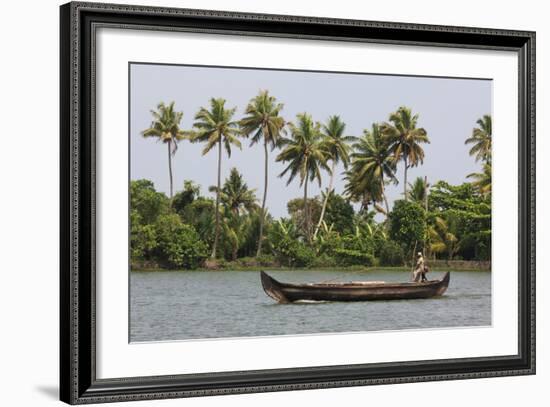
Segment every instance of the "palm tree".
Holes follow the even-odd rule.
[[[491,162],[492,138],[492,119],[490,115],[484,115],[482,118],[477,120],[478,127],[474,128],[472,132],[472,136],[465,141],[465,144],[473,144],[473,145],[469,152],[470,155],[475,157],[477,161],[481,160],[487,163]]]
[[[218,148],[218,161],[217,178],[216,201],[215,224],[215,235],[211,257],[215,259],[218,242],[220,229],[220,224],[219,219],[220,215],[219,210],[221,183],[221,174],[222,146],[226,151],[229,158],[231,154],[231,145],[241,148],[241,144],[238,138],[240,134],[238,123],[231,120],[237,108],[226,109],[225,104],[226,100],[222,98],[210,98],[210,111],[202,106],[195,116],[195,122],[193,126],[196,130],[191,137],[192,142],[205,142],[206,144],[202,152],[202,156],[211,151],[217,144]]]
[[[220,191],[220,200],[227,211],[236,216],[241,215],[247,212],[252,212],[258,208],[257,201],[255,194],[255,190],[250,190],[244,181],[242,176],[236,168],[232,168],[229,176],[225,181],[223,186]],[[211,186],[209,190],[217,193],[217,187]]]
[[[427,195],[428,189],[430,185],[427,182],[427,178],[417,177],[413,183],[414,184],[409,184],[408,198],[415,202],[419,203],[421,206],[425,207],[427,200]]]
[[[452,260],[453,256],[460,250],[460,243],[456,235],[452,231],[452,227],[448,224],[450,223],[443,218],[436,216],[434,225],[429,227],[428,231],[430,243],[430,249],[432,253],[447,253],[448,260]]]
[[[389,123],[382,124],[381,129],[388,142],[390,151],[393,153],[395,162],[403,159],[404,165],[404,197],[407,201],[407,172],[410,167],[414,167],[423,162],[424,156],[424,151],[420,145],[422,143],[430,143],[425,128],[417,128],[418,114],[413,115],[410,108],[401,105],[398,110],[389,116]]]
[[[321,170],[331,171],[327,164],[327,154],[322,145],[322,139],[320,123],[314,122],[310,114],[305,113],[297,114],[297,123],[289,123],[289,127],[291,131],[291,138],[281,138],[281,145],[283,149],[275,160],[290,163],[278,177],[283,177],[288,173],[287,186],[299,175],[300,181],[300,186],[304,185],[304,231],[308,240],[311,241],[311,235],[309,213],[307,199],[307,192],[309,181],[317,179],[320,187],[321,185]]]
[[[313,238],[315,239],[323,221],[329,196],[333,189],[334,174],[336,165],[341,161],[346,169],[349,162],[349,153],[351,149],[348,143],[355,139],[354,137],[344,135],[346,124],[336,115],[329,117],[328,122],[322,126],[322,135],[323,137],[322,146],[325,150],[328,158],[331,162],[331,168],[329,184],[323,203],[319,220],[314,233]]]
[[[223,227],[224,235],[226,239],[225,243],[230,246],[231,254],[231,258],[233,261],[237,259],[238,251],[246,240],[247,236],[247,232],[250,228],[251,222],[250,216],[240,216],[231,212],[224,218]]]
[[[492,182],[491,178],[492,174],[492,165],[489,161],[483,165],[483,171],[480,173],[474,173],[467,175],[468,178],[472,178],[475,180],[471,183],[478,191],[482,196],[486,197],[491,195],[492,187]]]
[[[157,111],[151,110],[151,114],[153,115],[153,120],[149,128],[142,131],[141,133],[143,137],[155,137],[160,141],[167,144],[168,154],[169,179],[170,189],[170,198],[173,198],[173,183],[172,158],[176,153],[178,146],[178,142],[186,137],[183,130],[179,129],[179,124],[183,116],[183,112],[176,112],[174,109],[175,102],[171,102],[169,105],[165,105],[163,101],[157,105]]]
[[[259,235],[256,256],[260,256],[263,236],[263,230],[265,219],[265,209],[268,185],[268,145],[273,149],[277,146],[282,132],[285,125],[284,119],[279,115],[284,105],[276,102],[276,98],[269,95],[268,91],[264,90],[251,100],[246,108],[246,116],[240,122],[241,130],[244,136],[248,136],[252,135],[251,144],[252,145],[263,141],[265,161],[264,166],[264,188],[260,218]]]
[[[374,178],[370,177],[360,176],[354,170],[353,161],[352,159],[351,168],[346,171],[344,179],[346,182],[344,189],[344,194],[351,202],[357,202],[361,204],[360,210],[363,211],[368,212],[368,208],[371,203],[377,211],[386,213],[387,212],[378,205],[379,202],[383,202],[384,198],[382,194],[380,183],[376,182]]]
[[[363,197],[369,196],[374,203],[379,202],[383,200],[386,208],[385,213],[389,214],[389,207],[385,191],[386,178],[390,181],[397,182],[395,175],[396,165],[389,148],[387,140],[382,134],[379,124],[373,123],[371,130],[365,129],[362,136],[353,146],[354,151],[351,155],[351,168],[347,176],[348,184],[347,188],[348,194],[358,194]]]

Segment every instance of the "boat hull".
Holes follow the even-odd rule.
[[[261,271],[261,280],[263,288],[267,295],[280,303],[289,303],[299,301],[365,301],[388,300],[421,299],[440,296],[444,294],[450,281],[450,272],[445,273],[442,279],[418,283],[388,283],[380,282],[376,283],[363,282],[322,284],[292,284],[279,282],[266,273]]]

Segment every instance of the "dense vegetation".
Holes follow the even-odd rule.
[[[487,115],[480,119],[465,143],[471,145],[470,154],[481,162],[482,172],[467,175],[472,180],[461,185],[451,185],[442,180],[428,185],[426,178],[418,178],[411,183],[407,182],[408,169],[423,164],[424,154],[422,144],[430,142],[427,131],[417,126],[418,116],[405,106],[390,114],[387,122],[373,124],[359,137],[346,135],[346,125],[339,116],[333,115],[322,125],[306,113],[299,114],[292,123],[282,118],[283,105],[263,90],[246,106],[244,118],[235,119],[236,108],[227,108],[223,99],[211,99],[209,108],[200,108],[192,130],[182,130],[179,126],[184,113],[175,111],[174,104],[159,104],[150,127],[142,132],[143,137],[154,137],[167,144],[170,196],[156,190],[152,182],[147,180],[130,181],[131,258],[133,266],[145,265],[169,268],[276,266],[296,267],[401,266],[410,260],[415,251],[422,251],[430,259],[491,260],[491,117]],[[172,159],[181,140],[204,144],[203,155],[215,150],[218,164],[216,184],[208,189],[216,198],[209,197],[191,180],[186,180],[181,190],[173,194]],[[245,138],[264,147],[264,184],[261,201],[236,168],[232,168],[228,177],[222,181],[221,168],[224,155],[230,156],[233,148],[241,148]],[[303,195],[287,202],[288,218],[274,219],[267,210],[270,153],[286,166],[279,175],[289,183],[298,182],[303,189]],[[403,199],[395,201],[390,209],[385,190],[389,184],[398,184],[397,168],[401,163],[403,170]],[[342,195],[334,191],[335,166],[339,163],[344,165],[345,188]],[[310,196],[307,189],[311,182],[320,183],[328,179],[328,186],[320,196]],[[374,220],[377,213],[384,214],[381,223]],[[359,209],[355,211],[352,203],[358,203]]]

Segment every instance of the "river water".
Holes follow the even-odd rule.
[[[301,303],[293,304],[278,304],[264,293],[261,286],[259,272],[249,271],[167,271],[163,272],[130,272],[130,342],[214,338],[261,336],[410,329],[456,327],[491,326],[491,272],[452,272],[449,287],[444,296],[437,298],[393,301]],[[340,277],[339,281],[361,280],[406,281],[410,274],[400,271],[373,271],[352,273],[324,271],[266,271],[274,277],[285,282],[318,282]],[[443,273],[435,270],[429,273],[429,279],[440,278]]]

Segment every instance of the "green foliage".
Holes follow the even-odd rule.
[[[386,210],[381,210],[385,212],[389,211],[387,200],[385,194],[385,184],[390,181],[396,182],[395,174],[396,166],[396,162],[391,153],[387,138],[383,136],[379,125],[374,123],[371,130],[365,129],[361,138],[353,145],[354,151],[351,156],[352,160],[350,169],[346,173],[346,183],[345,192],[354,202],[361,202],[365,208],[371,202],[378,210],[377,202],[383,202],[386,206]]]
[[[490,164],[492,152],[492,117],[489,115],[484,115],[482,118],[477,120],[478,127],[473,129],[471,137],[465,140],[465,144],[473,144],[469,152],[470,156],[475,156],[476,161],[480,160]]]
[[[435,216],[429,227],[429,245],[430,251],[437,254],[446,253],[448,260],[452,260],[453,258],[460,249],[461,245],[461,241],[457,237],[456,233],[457,225],[457,218],[451,213],[447,213],[447,220],[446,220],[439,216]]]
[[[155,222],[159,215],[168,213],[169,209],[169,200],[166,195],[155,190],[154,185],[151,181],[142,179],[142,180],[131,181],[130,186],[130,207],[138,213],[140,217],[140,221],[144,224],[150,224]]]
[[[150,260],[154,257],[153,253],[158,244],[155,228],[152,226],[160,216],[169,213],[169,201],[165,194],[155,191],[153,183],[148,180],[138,180],[130,182],[130,256],[133,261]]]
[[[178,127],[183,117],[183,112],[175,112],[175,102],[171,102],[167,106],[163,101],[157,105],[157,111],[152,110],[151,113],[153,117],[153,120],[150,127],[142,131],[143,137],[154,137],[164,143],[172,144],[172,155],[177,149],[177,142],[186,138],[185,132]]]
[[[312,233],[311,212],[308,206],[307,188],[310,181],[317,180],[320,187],[322,182],[321,169],[331,173],[331,169],[327,166],[327,161],[329,157],[328,153],[323,143],[323,137],[321,131],[321,126],[319,122],[314,122],[310,114],[305,113],[297,114],[296,123],[288,123],[291,133],[291,138],[281,138],[280,145],[282,149],[281,153],[277,156],[276,161],[281,162],[288,163],[286,167],[278,176],[281,177],[288,175],[287,186],[298,176],[299,177],[300,185],[304,187],[304,221],[302,225],[303,232],[309,242],[311,239]]]
[[[348,144],[353,141],[355,137],[344,135],[346,125],[337,114],[329,117],[326,123],[322,125],[321,130],[322,137],[321,146],[326,152],[329,160],[336,164],[342,162],[346,169],[349,162],[349,155],[351,151],[351,146]]]
[[[468,174],[467,178],[473,179],[472,185],[483,197],[490,198],[492,189],[492,164],[489,162],[483,164],[483,168],[482,172],[478,173],[474,173]]]
[[[306,113],[297,114],[295,122],[286,122],[280,114],[284,106],[266,91],[261,91],[248,104],[243,118],[235,120],[236,108],[226,108],[224,98],[212,99],[196,113],[192,132],[179,129],[183,113],[175,111],[174,104],[159,104],[150,127],[142,132],[143,137],[154,137],[167,145],[170,182],[170,199],[163,193],[156,191],[152,182],[147,180],[130,181],[130,237],[132,262],[171,268],[213,268],[286,266],[291,267],[384,266],[400,266],[410,260],[413,247],[426,253],[427,258],[482,260],[491,259],[491,116],[484,116],[465,143],[472,146],[470,154],[482,161],[483,171],[466,176],[473,182],[455,186],[441,181],[431,187],[420,177],[411,184],[407,183],[407,170],[423,163],[424,157],[423,143],[429,143],[426,130],[418,126],[418,114],[403,106],[390,115],[387,122],[373,125],[358,138],[345,135],[345,123],[336,115],[331,115],[323,126]],[[203,155],[214,149],[217,154],[217,183],[209,189],[216,194],[216,200],[200,195],[200,187],[188,179],[174,197],[172,189],[172,158],[180,140],[204,143]],[[234,167],[222,186],[221,174],[223,151],[229,156],[233,147],[241,148],[242,137],[249,137],[252,144],[262,144],[264,159],[264,192],[261,208],[254,189],[249,189],[242,174]],[[297,180],[304,194],[287,203],[289,218],[275,221],[268,212],[267,191],[270,150],[280,149],[275,160],[285,165],[278,177],[285,177],[288,184]],[[395,201],[391,213],[385,190],[390,183],[397,184],[396,169],[402,162],[404,173],[404,200]],[[337,162],[345,168],[345,197],[335,193],[333,186]],[[330,176],[326,192],[314,198],[308,198],[308,186],[314,180],[321,186],[325,174]],[[388,214],[383,223],[375,220],[377,213]],[[350,202],[360,203],[361,207],[356,214]],[[428,192],[428,209],[424,204]],[[212,259],[205,261],[209,252]]]
[[[479,193],[475,186],[469,183],[454,186],[440,180],[431,188],[429,199],[429,207],[432,214],[431,224],[435,226],[435,216],[439,217],[451,227],[450,231],[460,243],[459,249],[452,252],[467,260],[475,259],[480,260],[490,259],[491,247],[491,200]]]
[[[245,181],[244,183],[243,177],[236,168],[232,168],[229,176],[225,181],[220,191],[220,199],[226,210],[234,215],[237,215],[250,212],[258,209],[257,200],[254,189],[250,190]],[[213,192],[217,192],[217,187],[212,187],[209,189]]]
[[[203,142],[206,144],[202,152],[203,156],[210,151],[218,144],[224,147],[229,157],[231,154],[231,146],[235,146],[241,149],[241,143],[239,139],[240,134],[238,122],[232,120],[236,110],[236,107],[229,109],[225,107],[226,100],[222,98],[211,98],[209,102],[210,110],[202,106],[195,116],[195,121],[193,125],[195,131],[191,133],[190,140],[193,142]]]
[[[142,136],[146,138],[153,137],[163,143],[167,144],[169,174],[170,196],[172,199],[173,193],[173,182],[172,165],[171,161],[177,150],[179,141],[187,138],[186,133],[178,127],[183,117],[183,112],[176,112],[174,106],[174,101],[167,105],[163,101],[157,105],[157,111],[151,110],[153,120],[149,128],[142,131]]]
[[[266,205],[268,181],[268,145],[273,150],[279,143],[280,138],[286,123],[280,113],[283,108],[283,104],[277,102],[275,97],[269,95],[268,90],[262,90],[255,98],[251,99],[245,110],[246,115],[240,122],[241,133],[247,137],[251,137],[251,146],[262,141],[264,146],[264,192],[261,209],[258,225],[256,257],[260,256],[264,242],[263,238],[264,234],[264,224],[266,220],[265,205]]]
[[[312,268],[318,268],[337,267],[339,266],[336,259],[326,253],[324,253],[316,255],[313,261],[310,266]]]
[[[155,229],[158,240],[158,256],[160,261],[173,268],[181,268],[192,269],[196,268],[205,260],[208,255],[207,250],[207,245],[201,241],[199,236],[193,227],[182,223],[178,215],[175,214],[161,215],[156,222]]]
[[[257,252],[257,248],[259,236],[260,222],[260,211],[259,210],[248,213],[247,215],[247,227],[243,234],[238,252],[238,257],[245,257],[254,256]],[[262,239],[262,248],[266,253],[270,253],[270,244],[269,239]],[[271,216],[268,214],[265,218],[264,232],[268,231],[272,220]],[[261,254],[258,258],[262,258]]]
[[[421,177],[417,177],[413,183],[409,184],[408,199],[416,202],[423,207],[425,206],[426,193],[430,185],[425,181],[425,179]]]
[[[224,216],[222,232],[222,244],[224,251],[224,258],[232,260],[236,260],[240,249],[241,249],[246,242],[247,238],[251,231],[251,217],[247,215],[237,215],[231,212],[224,211]]]
[[[335,231],[341,234],[353,233],[353,224],[354,210],[351,204],[340,195],[333,192],[328,196],[326,211],[324,220],[328,225],[332,225]]]
[[[363,252],[358,250],[339,248],[334,251],[334,257],[338,266],[347,266],[360,265],[368,267],[375,265],[375,258],[372,254]]]
[[[299,237],[297,229],[293,222],[287,219],[281,219],[274,223],[272,228],[269,230],[268,235],[272,246],[272,250],[278,261],[283,265],[291,267],[306,267],[312,264],[315,258],[315,251]]]
[[[374,247],[374,239],[372,235],[363,231],[358,227],[353,234],[341,235],[333,229],[332,224],[329,228],[324,221],[316,240],[315,245],[318,256],[326,259],[327,263],[342,266],[350,266],[354,265],[371,266],[375,264]],[[319,264],[320,260],[315,262]]]
[[[403,200],[399,200],[394,203],[393,209],[389,215],[389,234],[390,238],[400,245],[405,252],[405,256],[409,255],[416,244],[417,251],[422,251],[424,241],[426,234],[426,214],[423,208],[418,203]]]
[[[417,124],[419,116],[417,113],[413,115],[411,109],[405,106],[400,106],[398,110],[389,116],[389,121],[382,124],[380,129],[389,144],[389,150],[393,153],[396,160],[403,160],[406,168],[416,166],[423,163],[424,155],[424,151],[420,145],[422,143],[430,143],[426,130],[423,128],[418,128]]]
[[[337,260],[338,264],[344,266],[358,265],[369,266],[373,266],[375,263],[374,250],[374,239],[370,236],[357,228],[355,234],[351,235],[346,235],[341,238],[341,247],[334,250],[332,254]]]
[[[311,265],[315,258],[315,253],[310,246],[301,241],[287,238],[284,238],[272,247],[277,258],[281,264],[287,265],[289,267],[307,267]]]
[[[130,215],[130,249],[131,259],[134,261],[147,260],[151,259],[153,251],[157,246],[157,238],[155,229],[153,225],[142,224],[141,217],[137,210],[131,208]]]
[[[184,190],[175,194],[172,200],[172,207],[178,214],[182,215],[184,212],[186,207],[194,201],[200,194],[200,187],[190,180],[184,180]]]
[[[332,256],[335,250],[342,247],[342,242],[339,233],[334,230],[334,226],[332,223],[329,228],[329,226],[323,221],[317,235],[314,243],[317,254],[320,255]]]
[[[303,236],[307,238],[304,228],[304,225],[306,221],[304,210],[304,198],[296,198],[288,201],[287,204],[287,210],[294,224]],[[307,207],[310,220],[311,219],[317,219],[320,217],[321,209],[321,202],[316,198],[307,198]]]
[[[393,241],[389,240],[380,245],[379,254],[380,266],[404,266],[405,262],[403,250],[400,245]]]
[[[206,155],[209,152],[216,146],[218,146],[217,175],[215,217],[215,232],[211,257],[215,258],[217,254],[217,248],[220,232],[220,213],[219,206],[221,187],[221,172],[222,146],[230,158],[232,145],[241,148],[241,143],[239,139],[241,135],[238,122],[232,120],[236,110],[236,107],[229,109],[225,107],[226,100],[222,98],[210,98],[210,111],[202,106],[195,116],[195,121],[193,125],[195,131],[191,133],[190,138],[192,142],[204,142],[205,146],[202,151],[202,155]]]
[[[263,90],[255,97],[251,99],[245,110],[246,116],[240,121],[241,133],[247,137],[251,136],[251,145],[258,143],[262,141],[274,148],[278,143],[281,136],[281,132],[285,125],[285,120],[279,115],[283,108],[283,104],[277,102],[276,97],[270,96],[268,90]]]
[[[183,222],[193,226],[200,236],[203,241],[211,245],[214,239],[214,228],[215,204],[212,199],[200,196],[190,204],[186,206],[181,217]]]

